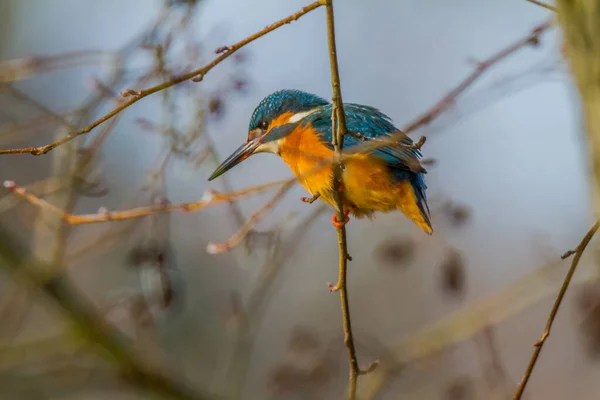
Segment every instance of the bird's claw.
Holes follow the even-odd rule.
[[[343,211],[345,218],[345,220],[343,221],[339,221],[337,218],[337,214],[334,214],[332,217],[332,222],[334,226],[338,229],[342,228],[350,219],[349,216],[349,210],[345,210]]]
[[[301,197],[300,201],[311,204],[315,201],[320,197],[320,194],[318,193],[311,197]]]

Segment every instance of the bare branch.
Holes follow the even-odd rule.
[[[267,203],[251,216],[249,220],[227,241],[220,243],[209,243],[207,249],[209,253],[214,254],[228,251],[239,244],[259,221],[278,203],[291,188],[295,182],[291,180],[286,182],[272,198]]]
[[[150,95],[186,81],[191,80],[198,82],[202,80],[206,74],[216,66],[236,52],[236,51],[264,35],[296,20],[323,5],[325,1],[321,0],[313,3],[305,7],[301,10],[285,18],[266,27],[260,31],[227,48],[229,50],[222,53],[208,64],[203,67],[182,75],[176,77],[170,80],[144,90],[136,91],[125,90],[122,95],[128,99],[107,114],[81,129],[76,131],[71,132],[67,135],[45,146],[0,150],[0,154],[20,154],[29,153],[33,155],[40,155],[45,154],[57,147],[64,144],[81,135],[88,133],[101,124],[105,122],[140,100]]]
[[[600,226],[600,220],[598,220],[588,232],[577,247],[573,260],[558,294],[549,316],[543,332],[539,340],[534,344],[535,348],[523,378],[512,400],[520,400],[532,373],[543,346],[550,333],[550,331],[556,316],[581,257],[587,246]]]
[[[394,360],[393,365],[383,364],[377,371],[366,378],[362,387],[360,399],[374,399],[376,395],[399,368],[425,359],[471,338],[491,326],[504,322],[513,317],[532,307],[550,296],[555,296],[560,287],[564,277],[559,275],[563,270],[563,264],[560,258],[556,257],[516,281],[457,310],[407,335],[403,335],[391,346]],[[575,276],[571,284],[582,284],[597,278],[593,272],[585,270],[585,273]]]
[[[558,9],[555,7],[545,3],[541,1],[535,0],[525,0],[531,3],[546,9],[554,12],[558,12]]]
[[[49,72],[53,70],[84,65],[94,65],[112,62],[117,56],[117,54],[100,50],[86,50],[65,53],[49,56],[32,56],[23,58],[0,62],[0,84],[7,84],[15,81],[27,79],[34,75]]]
[[[415,120],[402,131],[407,134],[429,123],[438,116],[455,102],[456,98],[460,95],[486,72],[493,65],[497,64],[524,47],[531,45],[536,47],[539,43],[539,36],[555,24],[554,18],[551,18],[533,29],[527,36],[519,40],[515,43],[497,52],[487,59],[478,63],[476,69],[430,109]]]
[[[33,205],[50,212],[61,217],[64,222],[71,225],[76,225],[115,221],[120,221],[143,217],[154,214],[159,213],[179,211],[188,212],[195,212],[216,204],[225,203],[256,193],[262,192],[268,189],[282,185],[290,185],[291,180],[283,180],[255,186],[238,191],[223,194],[212,190],[207,191],[203,198],[195,202],[176,204],[163,204],[141,207],[120,211],[109,211],[103,208],[94,214],[75,214],[67,213],[22,187],[17,185],[11,181],[4,181],[4,187],[23,198]]]

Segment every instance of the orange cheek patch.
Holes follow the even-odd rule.
[[[283,125],[287,123],[290,118],[295,114],[291,112],[287,112],[282,114],[276,118],[272,120],[270,124],[269,125],[269,131],[274,128]]]

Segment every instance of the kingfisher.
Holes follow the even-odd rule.
[[[336,208],[335,189],[341,194],[345,221],[339,221],[335,213],[331,220],[337,228],[349,221],[349,215],[359,218],[366,217],[370,219],[378,212],[385,213],[399,210],[430,236],[433,231],[427,202],[424,178],[426,171],[419,160],[422,156],[420,151],[409,137],[396,128],[389,117],[374,107],[352,103],[343,103],[348,134],[344,138],[342,151],[350,153],[344,158],[340,187],[333,188],[334,160],[334,147],[332,143],[332,122],[333,104],[319,96],[294,89],[286,89],[274,92],[263,99],[255,109],[250,120],[247,140],[216,168],[208,180],[213,180],[254,154],[264,152],[279,155],[291,170],[304,189],[311,194],[311,198],[303,197],[303,201],[311,203],[318,198]],[[398,142],[362,152],[349,150],[365,142],[381,140],[399,134]]]

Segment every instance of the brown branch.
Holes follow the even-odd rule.
[[[342,190],[342,171],[343,167],[342,152],[344,139],[347,129],[344,109],[340,85],[340,81],[336,47],[333,0],[326,0],[326,6],[327,26],[331,73],[331,79],[333,94],[332,125],[332,144],[335,150],[336,166],[334,164],[333,187],[336,204],[336,213],[337,221],[345,221],[346,217],[343,209]],[[344,334],[344,343],[347,349],[349,361],[349,400],[356,399],[357,380],[361,372],[358,363],[353,336],[349,303],[349,296],[347,286],[347,263],[350,258],[347,247],[345,223],[337,225],[339,252],[339,260],[338,281],[335,286],[330,285],[330,290],[339,292],[340,296]],[[369,370],[376,368],[374,363],[373,367],[369,366]]]
[[[37,193],[37,196],[49,195],[58,191],[64,187],[64,183],[56,178],[49,178],[34,182],[30,184],[25,188],[33,193]],[[15,196],[11,193],[7,194],[7,195],[0,197],[0,214],[6,212],[19,204],[21,200],[18,196]]]
[[[403,335],[390,346],[392,352],[393,362],[385,363],[372,374],[368,375],[361,386],[361,400],[374,399],[394,373],[408,365],[413,365],[437,354],[446,349],[457,345],[471,338],[489,327],[502,323],[532,307],[550,296],[555,298],[564,278],[564,274],[559,275],[564,269],[559,256],[534,269],[529,273],[495,292],[484,296],[469,304],[407,335]],[[571,283],[580,285],[597,278],[592,271],[582,270],[579,275],[576,275]]]
[[[570,256],[575,254],[576,252],[576,250],[567,250],[566,252],[561,255],[561,259],[566,259],[570,257]]]
[[[535,0],[525,0],[531,3],[546,9],[554,12],[558,12],[558,9],[555,7],[545,3],[541,1]]]
[[[186,81],[191,80],[198,82],[202,80],[207,73],[238,50],[243,47],[268,33],[294,21],[325,4],[323,0],[319,0],[305,7],[301,10],[289,16],[266,27],[260,31],[227,48],[227,51],[222,53],[212,61],[203,67],[182,75],[176,77],[170,80],[144,90],[137,91],[123,90],[122,95],[128,99],[105,115],[83,128],[79,130],[71,132],[67,135],[45,146],[0,150],[0,154],[20,154],[29,153],[33,155],[41,155],[50,151],[59,146],[64,144],[81,135],[88,133],[101,124],[105,122],[140,100],[150,95]]]
[[[537,26],[525,37],[494,54],[486,60],[478,63],[476,69],[431,108],[407,126],[403,131],[406,135],[411,132],[422,126],[426,125],[452,105],[455,101],[462,93],[485,73],[492,66],[502,61],[522,48],[531,45],[536,47],[539,43],[539,38],[542,33],[554,25],[554,17]]]
[[[577,266],[587,246],[600,226],[600,220],[598,220],[588,232],[577,247],[576,252],[569,269],[558,294],[547,321],[543,332],[540,338],[534,345],[535,348],[525,373],[521,381],[512,400],[520,400],[532,373],[543,346],[550,333],[550,331],[558,311],[568,288]]]
[[[251,215],[249,219],[231,238],[224,242],[218,243],[209,243],[207,247],[207,251],[212,254],[222,253],[230,250],[241,242],[252,229],[265,215],[269,211],[278,203],[291,188],[295,182],[294,180],[288,180],[271,199],[262,207],[258,211]]]
[[[11,181],[4,181],[4,187],[21,197],[33,205],[59,216],[65,222],[70,225],[76,225],[115,221],[120,221],[143,217],[154,214],[159,213],[179,211],[188,212],[195,212],[217,204],[224,203],[272,188],[283,184],[286,188],[290,184],[291,180],[283,180],[255,186],[238,191],[227,193],[219,193],[213,190],[208,191],[200,200],[191,203],[171,204],[163,204],[141,207],[120,211],[109,211],[101,208],[98,213],[92,214],[73,214],[65,212],[47,201]]]

